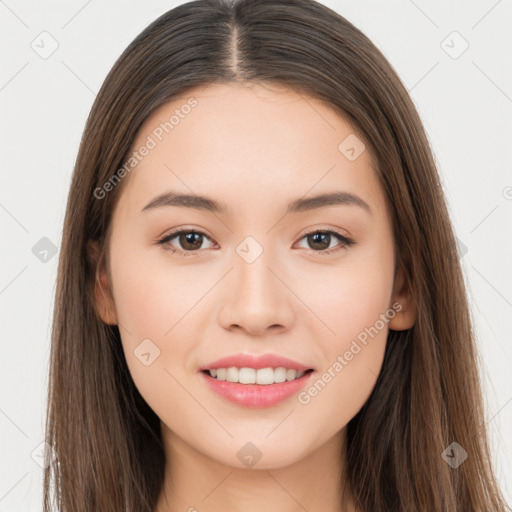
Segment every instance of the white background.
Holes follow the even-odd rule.
[[[2,237],[0,275],[1,354],[0,367],[0,512],[40,511],[42,507],[42,470],[30,456],[43,439],[51,318],[58,254],[43,263],[32,252],[32,247],[43,237],[47,237],[59,248],[65,207],[72,169],[87,116],[95,96],[115,60],[138,33],[160,15],[182,2],[155,0],[149,2],[81,0],[45,1],[0,0],[0,40],[2,60],[0,71],[0,223]],[[440,0],[346,1],[323,1],[361,29],[386,55],[407,87],[423,119],[439,167],[457,236],[467,249],[461,252],[479,337],[479,347],[486,373],[487,418],[498,476],[508,501],[512,503],[512,342],[512,154],[512,3],[508,0],[493,0],[445,2]],[[45,60],[30,47],[45,30],[59,43],[56,51]],[[465,44],[455,31],[470,45],[458,58],[452,58]]]

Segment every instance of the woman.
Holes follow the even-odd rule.
[[[200,0],[173,8],[147,27],[118,59],[99,92],[85,128],[69,194],[59,266],[53,328],[47,434],[56,458],[45,473],[45,510],[50,510],[52,479],[59,509],[73,511],[267,510],[406,511],[503,511],[505,506],[491,468],[471,321],[453,231],[427,139],[414,105],[390,64],[365,36],[340,15],[311,0],[222,1]]]

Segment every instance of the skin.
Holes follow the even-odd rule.
[[[193,96],[199,103],[138,165],[128,177],[114,212],[110,246],[110,274],[101,266],[96,304],[104,323],[118,324],[129,369],[137,388],[161,420],[167,460],[165,484],[156,512],[198,510],[211,512],[228,510],[292,512],[307,510],[355,511],[350,492],[343,495],[336,484],[344,468],[346,426],[370,396],[382,365],[388,329],[402,330],[413,326],[417,311],[400,270],[394,277],[395,256],[389,212],[367,148],[352,162],[337,147],[355,129],[323,102],[276,86],[215,85],[197,88],[159,108],[143,125],[133,146],[139,148],[156,127]],[[296,394],[275,406],[257,409],[238,406],[212,392],[198,372],[199,367],[224,356],[244,352],[257,355],[270,352],[287,356],[315,369],[310,382],[315,383],[347,351],[358,334],[373,325],[397,301],[401,309],[308,404],[299,403]],[[140,212],[156,196],[167,190],[208,196],[230,207],[228,215],[170,205]],[[289,202],[300,197],[342,190],[355,194],[370,206],[372,214],[357,205],[338,205],[284,215]],[[175,228],[194,229],[207,234],[197,242],[195,254],[181,257],[156,242]],[[334,235],[327,247],[340,249],[325,256],[320,244],[305,234],[334,228],[356,242],[344,247]],[[249,265],[236,251],[237,247],[249,235],[264,249],[261,255]],[[146,367],[133,352],[147,338],[160,349],[160,355]],[[245,465],[236,454],[250,441],[263,456],[252,468]],[[177,250],[194,252],[183,238],[176,237],[167,244]]]

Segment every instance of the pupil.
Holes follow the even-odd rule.
[[[199,244],[198,247],[194,246],[194,242],[197,246],[197,239],[201,237],[201,235],[197,233],[188,233],[184,235],[182,235],[182,241],[181,239],[182,245],[185,249],[186,248],[188,244],[192,245],[191,249],[193,250],[198,248],[201,246],[201,242],[199,240]],[[183,244],[183,243],[183,238],[185,242],[185,244]]]
[[[326,233],[316,233],[312,235],[310,235],[311,239],[313,239],[313,247],[311,248],[315,248],[314,245],[316,243],[320,243],[320,249],[328,248],[330,244],[330,234]]]

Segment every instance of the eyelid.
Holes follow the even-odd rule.
[[[310,227],[304,229],[299,236],[300,240],[305,236],[318,232],[333,232],[344,238],[348,239],[352,239],[352,237],[348,231],[341,228],[336,227],[327,225],[322,225],[318,226]]]

